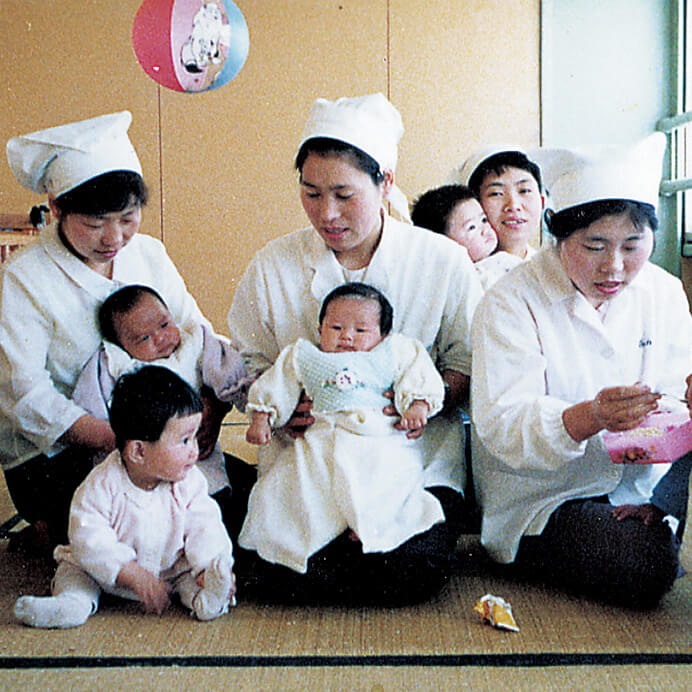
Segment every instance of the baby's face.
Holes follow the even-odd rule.
[[[353,297],[341,297],[330,302],[319,329],[321,350],[325,352],[369,351],[382,341],[382,337],[380,330],[380,306],[375,300]]]
[[[199,413],[172,418],[168,420],[159,440],[151,442],[142,442],[142,460],[133,471],[136,475],[135,483],[142,487],[150,487],[161,481],[174,482],[183,480],[198,460],[199,450],[196,436],[200,426],[202,415]]]
[[[453,240],[466,248],[472,261],[476,262],[490,255],[497,247],[498,239],[496,234],[489,222],[483,209],[478,201],[474,199],[469,199],[458,203],[450,215],[448,221],[446,235]]]
[[[149,362],[168,357],[174,352],[180,343],[180,332],[171,314],[165,305],[154,296],[149,294],[144,294],[135,305],[128,312],[115,317],[115,330],[118,337],[120,346],[132,357],[142,361]]]

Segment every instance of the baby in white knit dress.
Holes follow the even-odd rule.
[[[250,496],[247,516],[237,543],[242,547],[256,551],[263,559],[305,573],[309,557],[344,531],[350,530],[353,538],[361,541],[364,552],[387,552],[445,519],[439,501],[425,489],[423,481],[423,458],[411,437],[419,437],[429,417],[443,408],[444,383],[422,343],[400,334],[391,334],[392,310],[388,300],[373,287],[356,282],[339,286],[323,300],[319,323],[320,347],[301,339],[283,350],[274,365],[251,386],[248,403],[252,421],[247,433],[248,442],[269,445],[267,459]],[[286,424],[304,389],[312,403],[311,413],[316,421],[296,440],[274,429]],[[391,390],[399,419],[385,415],[383,410],[390,402],[383,394]]]

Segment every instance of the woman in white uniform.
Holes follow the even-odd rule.
[[[612,511],[617,504],[645,504],[669,464],[635,465],[613,464],[604,446],[601,432],[633,429],[658,406],[661,392],[690,399],[689,376],[692,371],[692,322],[681,282],[647,260],[652,253],[664,137],[655,135],[627,150],[596,158],[567,151],[543,151],[541,164],[556,208],[548,224],[557,242],[505,276],[486,294],[477,311],[473,327],[472,416],[480,442],[474,446],[474,477],[482,510],[482,542],[492,558],[500,563],[512,563],[522,576],[543,580],[599,600],[635,607],[653,607],[673,584],[678,568],[676,540],[666,522],[648,526],[638,519],[617,520]]]
[[[69,504],[74,490],[90,470],[93,452],[113,450],[114,438],[109,424],[86,413],[70,399],[78,375],[101,341],[96,317],[99,304],[116,288],[127,283],[145,283],[161,293],[177,321],[195,320],[207,324],[159,240],[138,233],[146,192],[137,155],[127,135],[131,114],[123,111],[14,138],[7,145],[8,164],[21,184],[47,197],[55,220],[34,243],[4,266],[0,275],[0,458],[10,494],[19,514],[31,525],[13,545],[49,547],[65,541]]]
[[[447,521],[415,536],[392,552],[363,555],[360,543],[349,539],[347,531],[310,559],[306,575],[260,560],[255,553],[239,557],[237,572],[249,593],[248,573],[254,572],[259,597],[287,600],[366,602],[402,602],[425,599],[445,582],[449,571],[451,552],[458,536],[464,478],[463,431],[458,407],[466,397],[470,367],[470,322],[482,289],[465,249],[448,240],[389,217],[383,205],[388,201],[401,216],[408,216],[407,202],[393,182],[398,142],[404,130],[399,113],[380,93],[357,98],[343,98],[333,102],[319,99],[313,104],[295,162],[300,175],[301,201],[313,227],[281,236],[264,247],[252,261],[238,287],[229,314],[230,339],[258,371],[271,366],[283,348],[301,338],[318,343],[319,306],[326,295],[337,286],[353,280],[371,284],[388,296],[394,309],[394,330],[418,339],[427,348],[446,382],[445,411],[432,419],[419,439],[413,440],[425,462],[425,484],[443,508]],[[291,426],[312,422],[309,412],[301,411]],[[268,461],[260,449],[259,474]]]
[[[522,261],[531,257],[536,251],[529,243],[536,239],[540,239],[542,215],[545,204],[541,171],[538,165],[520,148],[506,145],[486,148],[476,151],[461,165],[454,177],[458,182],[469,187],[480,203],[498,237],[497,253],[504,252],[515,256]]]

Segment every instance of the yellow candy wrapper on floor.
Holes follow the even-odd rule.
[[[502,598],[489,594],[485,594],[477,603],[474,608],[476,612],[480,613],[482,621],[500,629],[504,629],[517,632],[520,631],[512,614],[511,605]]]

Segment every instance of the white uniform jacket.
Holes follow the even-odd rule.
[[[114,259],[112,280],[99,275],[70,253],[60,241],[55,223],[43,231],[37,241],[11,259],[0,271],[0,464],[8,469],[40,453],[51,456],[63,448],[56,441],[85,411],[73,403],[70,398],[78,376],[101,341],[97,320],[98,306],[114,290],[123,284],[138,283],[150,286],[160,293],[178,324],[193,320],[207,324],[161,243],[150,236],[137,233]]]
[[[382,238],[361,280],[381,290],[391,302],[394,310],[393,331],[418,339],[426,347],[439,370],[450,369],[469,375],[471,364],[470,327],[473,313],[481,295],[480,282],[465,249],[450,240],[385,216]],[[346,282],[343,267],[312,227],[278,237],[257,253],[239,284],[228,317],[231,341],[256,369],[264,370],[276,360],[281,350],[301,338],[317,344],[320,304],[329,291]],[[464,478],[463,429],[458,411],[449,416],[441,414],[432,419],[419,441],[426,461],[426,486],[446,485],[462,491]],[[263,452],[260,448],[259,461],[261,471]]]
[[[57,562],[66,561],[83,569],[107,591],[122,596],[132,598],[132,593],[116,584],[117,576],[125,565],[134,560],[141,566],[157,576],[169,577],[170,568],[179,569],[183,558],[195,574],[206,569],[217,555],[226,554],[232,563],[232,549],[217,503],[209,496],[206,481],[198,469],[194,466],[184,479],[175,483],[161,482],[151,491],[136,487],[130,479],[117,449],[92,470],[76,491],[70,509],[69,544],[55,548],[54,556]]]
[[[645,502],[658,476],[666,470],[666,464],[632,468],[612,463],[599,434],[579,444],[565,430],[561,417],[565,408],[592,398],[604,387],[645,383],[655,390],[683,396],[686,376],[692,372],[692,321],[681,281],[648,262],[630,284],[609,303],[604,319],[572,285],[559,258],[557,248],[549,247],[510,272],[486,293],[476,312],[473,328],[472,418],[481,444],[474,445],[474,477],[483,513],[482,541],[493,557],[501,562],[513,561],[522,535],[540,535],[551,513],[567,500],[612,493],[630,473],[642,475],[640,502]]]

